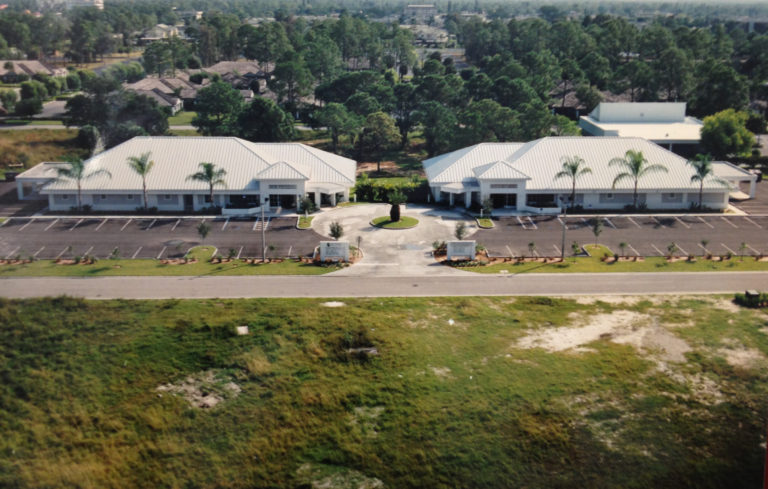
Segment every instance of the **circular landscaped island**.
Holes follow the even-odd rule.
[[[389,216],[382,216],[376,218],[371,221],[371,224],[377,227],[385,229],[409,229],[417,226],[419,221],[413,217],[401,216],[400,221],[392,221]]]

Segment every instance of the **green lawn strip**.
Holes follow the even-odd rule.
[[[63,126],[63,122],[61,120],[33,119],[6,119],[0,123],[0,125],[35,125],[58,126]]]
[[[320,486],[325,476],[341,477],[333,487],[360,486],[342,483],[353,475],[379,479],[388,487],[628,487],[681,488],[757,487],[763,472],[764,399],[768,391],[768,337],[759,330],[765,323],[765,312],[732,308],[727,297],[690,297],[586,304],[573,300],[545,298],[406,298],[346,299],[342,307],[323,307],[324,300],[226,300],[86,301],[63,298],[0,302],[0,374],[0,419],[4,420],[0,485],[10,487],[214,487],[224,479],[230,487],[297,487],[300,473],[316,471],[315,484]],[[666,362],[663,371],[651,353],[611,341],[611,335],[597,336],[583,348],[553,352],[518,346],[525,336],[627,315],[639,314],[638,328],[650,323],[687,342],[691,349],[682,362]],[[226,382],[234,382],[241,391],[209,409],[192,408],[180,394],[156,391],[159,386],[202,376],[211,371],[218,380],[206,393],[218,393]],[[736,346],[758,351],[760,360],[751,368],[733,368],[719,350]],[[376,356],[349,352],[357,347],[374,347]],[[235,335],[236,326],[248,325],[249,335]],[[719,394],[712,399],[699,385]]]
[[[168,118],[168,123],[170,126],[179,125],[191,125],[193,119],[197,116],[196,112],[192,111],[182,111]]]
[[[401,216],[401,220],[394,222],[390,220],[389,216],[382,216],[376,218],[371,221],[371,224],[377,227],[385,229],[407,229],[415,227],[420,222],[416,219],[408,216]]]
[[[200,133],[193,129],[169,129],[168,134],[176,136],[185,137],[196,136],[200,136]]]
[[[51,260],[40,260],[25,264],[0,265],[0,277],[27,276],[71,276],[75,277],[106,276],[180,276],[233,275],[319,275],[334,271],[334,268],[327,268],[291,260],[286,260],[264,264],[250,264],[238,259],[221,263],[213,263],[209,262],[213,247],[197,247],[187,256],[198,261],[193,263],[165,264],[158,260],[146,259],[112,259],[100,260],[93,264],[58,264]],[[219,255],[226,255],[219,250]]]
[[[743,261],[736,257],[730,260],[719,262],[712,261],[699,258],[694,262],[683,261],[669,262],[663,257],[648,257],[641,261],[602,262],[598,256],[590,257],[566,257],[565,263],[552,263],[546,264],[539,261],[518,263],[514,262],[508,262],[476,267],[465,267],[461,269],[479,273],[499,273],[503,271],[507,273],[600,273],[623,272],[686,272],[709,271],[768,271],[768,262],[758,262],[753,258],[745,257]]]
[[[494,226],[492,219],[488,218],[476,218],[476,221],[479,227],[485,229],[493,228]]]
[[[298,222],[298,228],[301,229],[310,229],[312,225],[312,221],[314,218],[314,216],[300,216]]]

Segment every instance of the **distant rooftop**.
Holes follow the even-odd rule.
[[[599,136],[639,137],[661,144],[697,144],[700,140],[700,135],[703,124],[700,120],[685,115],[686,109],[686,103],[637,103],[623,102],[621,103],[601,103],[587,116],[582,116],[579,122],[582,129],[589,135]]]

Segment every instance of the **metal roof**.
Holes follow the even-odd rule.
[[[308,180],[307,184],[333,183],[348,187],[354,184],[356,165],[355,161],[297,143],[255,143],[232,137],[136,137],[86,161],[86,174],[101,169],[109,171],[112,176],[100,175],[82,180],[82,189],[88,191],[141,191],[141,178],[126,164],[129,157],[137,157],[149,152],[154,165],[147,177],[147,191],[158,193],[182,191],[206,191],[206,183],[186,179],[189,175],[198,172],[200,162],[210,162],[226,171],[225,182],[228,190],[256,189],[255,181],[260,179],[259,174],[270,169],[268,179],[295,179]],[[76,182],[59,179],[46,186],[45,191],[59,192],[76,190]]]
[[[477,179],[519,179],[519,173],[530,177],[526,184],[526,190],[570,190],[572,183],[569,178],[553,179],[562,168],[562,157],[567,156],[579,156],[585,161],[585,165],[591,169],[591,173],[581,176],[576,183],[581,191],[610,191],[615,177],[623,170],[618,166],[608,166],[612,158],[623,157],[629,149],[641,151],[650,164],[661,164],[667,168],[668,173],[658,172],[648,174],[639,180],[638,190],[656,190],[681,191],[698,189],[698,183],[692,183],[693,168],[687,164],[687,160],[645,139],[637,138],[602,137],[549,137],[525,143],[485,143],[456,151],[424,161],[424,165],[430,184],[443,184],[476,180],[474,169],[502,160],[506,162],[510,170],[507,174],[503,165],[492,165],[484,170],[494,169],[493,173],[483,174]],[[714,178],[705,179],[704,188],[722,190],[722,185]],[[624,179],[615,190],[632,190],[633,182]]]

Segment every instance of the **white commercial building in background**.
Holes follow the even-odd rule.
[[[82,204],[90,206],[95,211],[132,211],[143,205],[141,177],[127,164],[128,158],[150,153],[149,159],[155,163],[147,177],[148,205],[162,211],[192,212],[213,205],[221,206],[227,214],[245,213],[257,207],[268,198],[270,208],[295,208],[306,195],[318,205],[334,205],[340,200],[349,200],[349,190],[355,183],[356,161],[298,143],[255,143],[232,137],[136,137],[85,161],[85,175],[101,170],[109,171],[111,178],[103,174],[82,180]],[[66,179],[57,179],[55,167],[63,163],[41,163],[16,177],[19,198],[48,198],[50,210],[67,211],[77,204],[77,182]],[[202,182],[190,180],[188,176],[199,171],[200,162],[209,162],[226,171],[224,179],[226,186],[215,186],[214,203],[210,202],[208,185]]]
[[[483,143],[425,160],[423,164],[432,194],[436,201],[465,206],[491,199],[494,207],[533,213],[560,213],[563,199],[570,198],[572,183],[570,178],[555,179],[555,175],[561,170],[563,157],[579,156],[592,171],[577,179],[575,204],[586,210],[622,210],[633,203],[633,181],[626,179],[613,188],[614,179],[624,168],[608,164],[613,158],[624,157],[628,150],[641,151],[649,163],[663,165],[669,171],[648,174],[638,181],[638,203],[650,209],[687,209],[698,202],[699,184],[690,182],[694,171],[685,159],[649,141],[638,138],[617,138],[549,137],[525,143]],[[726,209],[732,185],[724,185],[714,178],[709,178],[704,181],[703,206],[713,209]],[[713,166],[716,174],[732,184],[747,181],[754,183],[756,176],[725,162],[715,162]]]
[[[602,102],[587,116],[581,116],[579,124],[586,135],[597,136],[639,137],[667,147],[670,151],[674,145],[699,145],[703,124],[700,120],[686,115],[686,103],[655,102],[641,103],[610,103]]]

